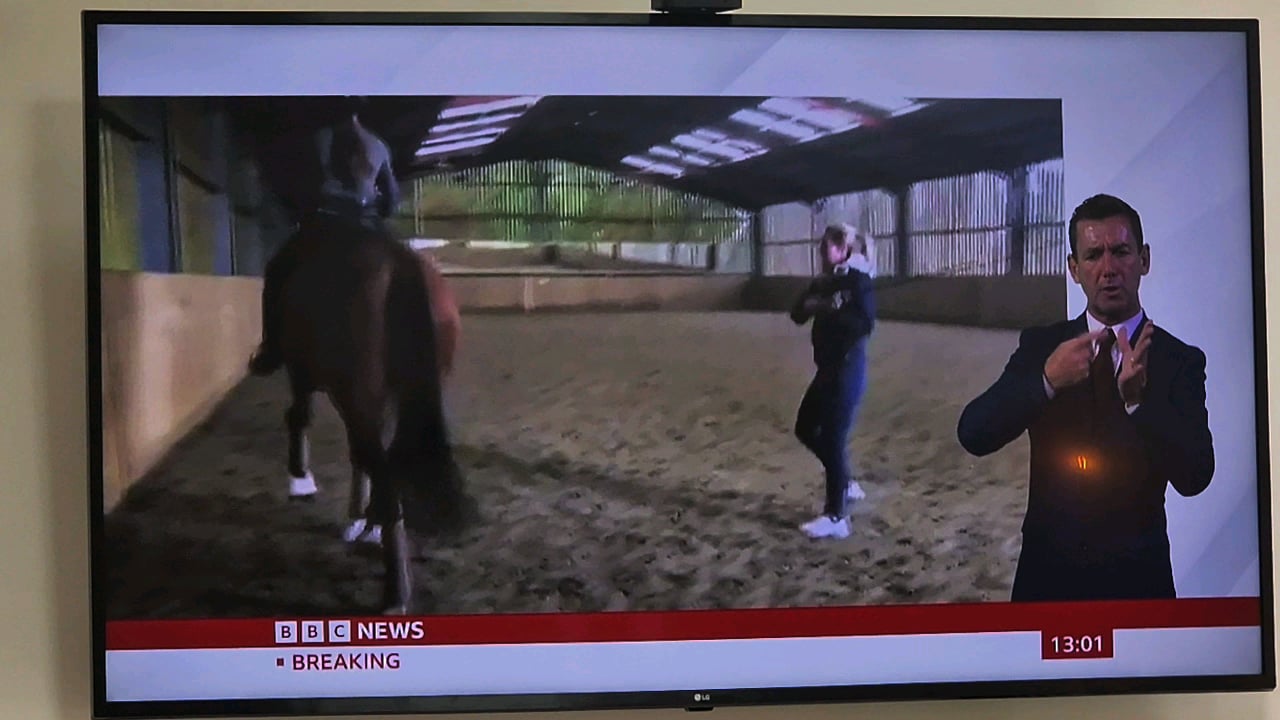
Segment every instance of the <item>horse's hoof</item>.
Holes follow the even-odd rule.
[[[390,616],[405,616],[409,615],[408,604],[401,604],[384,609],[383,615]]]
[[[363,519],[356,519],[349,524],[343,533],[343,537],[346,542],[351,543],[357,541],[366,531],[366,521]]]
[[[381,528],[377,525],[369,525],[364,518],[353,520],[344,531],[343,536],[345,541],[349,543],[360,541],[370,544],[381,545]]]
[[[289,477],[289,495],[291,499],[296,499],[311,498],[319,491],[312,473],[308,472],[304,477]]]

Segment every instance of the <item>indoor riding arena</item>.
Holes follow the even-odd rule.
[[[957,443],[956,425],[963,406],[999,376],[1023,326],[1056,321],[1067,313],[1061,112],[1059,101],[720,97],[432,97],[371,97],[359,116],[392,150],[403,199],[391,224],[399,238],[437,263],[461,311],[460,336],[444,396],[454,450],[483,519],[457,537],[420,539],[415,559],[422,613],[658,610],[1007,600],[1020,542],[1028,457],[1025,437],[990,458],[972,458]],[[358,614],[378,612],[383,570],[376,543],[346,540],[351,472],[343,424],[321,395],[309,439],[318,492],[307,502],[290,498],[285,414],[290,398],[286,374],[250,377],[246,365],[259,340],[262,268],[287,237],[316,180],[307,163],[319,124],[336,120],[336,98],[117,98],[100,117],[103,407],[104,595],[109,619]],[[819,268],[816,240],[836,221],[874,236],[878,324],[871,339],[867,387],[848,446],[863,498],[853,505],[851,538],[812,540],[798,529],[823,509],[823,470],[794,434],[797,407],[814,371],[808,327],[792,323],[787,310]]]

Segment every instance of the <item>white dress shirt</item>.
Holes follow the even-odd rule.
[[[1116,336],[1117,340],[1112,344],[1111,351],[1113,364],[1117,377],[1117,387],[1119,382],[1118,378],[1121,367],[1122,355],[1118,340],[1121,327],[1126,331],[1125,337],[1131,346],[1136,340],[1135,335],[1139,325],[1144,317],[1144,311],[1140,309],[1138,313],[1122,323],[1107,326],[1086,311],[1086,318],[1089,332],[1096,332],[1108,327]],[[1043,380],[1046,393],[1051,400],[1054,396],[1054,391],[1045,376]],[[1131,414],[1138,408],[1140,404],[1132,404],[1126,403],[1125,408],[1127,413]],[[1093,354],[1095,358],[1099,348],[1099,340],[1094,340]]]

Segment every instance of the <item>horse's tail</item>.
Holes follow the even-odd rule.
[[[396,253],[396,264],[387,298],[388,377],[397,405],[395,433],[388,451],[390,470],[402,494],[402,504],[406,525],[418,532],[428,534],[457,532],[479,517],[475,500],[465,490],[461,472],[454,458],[445,417],[430,293],[422,269],[413,260]]]

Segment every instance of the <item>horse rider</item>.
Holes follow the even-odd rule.
[[[382,139],[363,125],[359,117],[357,106],[353,104],[341,120],[316,132],[314,138],[321,171],[321,181],[315,206],[303,214],[301,222],[332,220],[348,221],[378,233],[387,233],[384,222],[395,210],[400,200],[400,189],[392,169],[390,149]],[[281,285],[300,260],[299,233],[295,233],[274,256],[265,267],[262,300],[262,341],[249,363],[250,372],[259,376],[268,376],[284,364],[278,342],[278,296]]]

